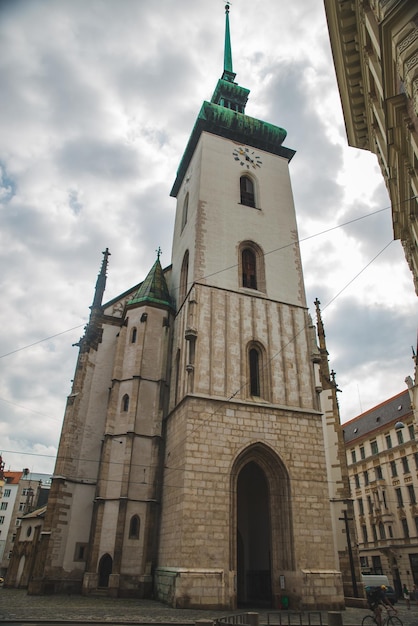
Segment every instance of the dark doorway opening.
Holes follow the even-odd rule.
[[[99,564],[99,576],[98,587],[108,587],[109,583],[109,577],[112,572],[113,560],[109,554],[106,554],[101,557]]]
[[[268,607],[272,606],[271,563],[271,537],[269,491],[266,477],[264,472],[256,462],[252,461],[245,465],[239,474],[237,485],[237,598],[239,606]]]

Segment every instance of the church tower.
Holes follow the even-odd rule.
[[[166,420],[166,443],[158,563],[155,580],[158,597],[176,606],[229,607],[263,604],[277,607],[285,595],[292,606],[334,607],[343,605],[342,587],[333,540],[322,424],[313,360],[311,326],[307,310],[289,168],[294,151],[282,145],[287,131],[244,114],[249,91],[236,83],[232,65],[227,4],[224,70],[210,102],[203,103],[170,192],[177,200],[172,259],[171,294],[176,304],[169,410]]]
[[[285,130],[245,114],[249,90],[238,85],[233,71],[227,2],[226,15],[224,70],[210,101],[202,104],[170,193],[177,201],[171,266],[163,271],[158,257],[144,282],[102,305],[108,255],[106,251],[85,336],[81,340],[73,388],[68,400],[39,556],[29,592],[70,591],[93,593],[99,589],[115,596],[154,597],[176,607],[228,609],[244,606],[336,609],[343,608],[343,587],[334,540],[320,398],[320,360],[313,326],[307,309],[289,167],[294,151],[284,146]]]

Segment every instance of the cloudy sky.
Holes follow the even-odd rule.
[[[70,390],[77,354],[74,344],[83,333],[104,248],[111,251],[105,300],[110,299],[143,279],[156,258],[155,251],[161,245],[163,266],[170,263],[175,200],[169,197],[176,170],[203,99],[209,99],[223,68],[224,10],[222,0],[88,0],[0,0],[0,210],[1,306],[0,448],[8,470],[28,467],[34,472],[52,472],[67,394]],[[405,389],[404,377],[413,373],[411,346],[416,344],[416,301],[412,280],[399,241],[393,241],[388,197],[375,156],[348,147],[331,56],[322,0],[234,0],[231,10],[232,53],[238,83],[251,90],[246,113],[287,129],[285,145],[298,151],[290,165],[298,220],[308,301],[312,315],[316,296],[321,301],[331,365],[337,373],[342,421],[346,420]]]

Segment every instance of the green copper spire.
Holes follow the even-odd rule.
[[[134,297],[128,302],[128,306],[132,305],[143,304],[144,303],[165,308],[168,307],[172,308],[172,303],[162,267],[161,266],[159,258],[162,250],[158,247],[157,254],[157,259],[144,281],[140,285],[138,290]]]
[[[229,13],[229,2],[227,2],[225,6],[226,19],[225,30],[225,35],[224,58],[224,70],[222,78],[228,81],[233,82],[235,78],[235,74],[233,71],[232,59],[231,42],[230,36]]]

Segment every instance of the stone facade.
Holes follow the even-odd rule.
[[[158,258],[144,282],[106,304],[102,304],[108,251],[98,278],[90,321],[83,338],[73,386],[68,402],[36,572],[29,585],[30,592],[77,590],[87,594],[104,588],[109,595],[148,597],[152,595],[176,607],[234,608],[242,604],[278,607],[284,595],[292,608],[338,609],[344,604],[342,576],[330,503],[329,464],[324,445],[324,429],[336,429],[337,411],[323,423],[320,394],[322,390],[315,331],[307,310],[289,168],[294,151],[281,145],[287,132],[245,115],[243,99],[249,94],[235,83],[231,70],[225,70],[211,101],[204,103],[182,159],[172,191],[177,203],[171,266],[163,272]]]

